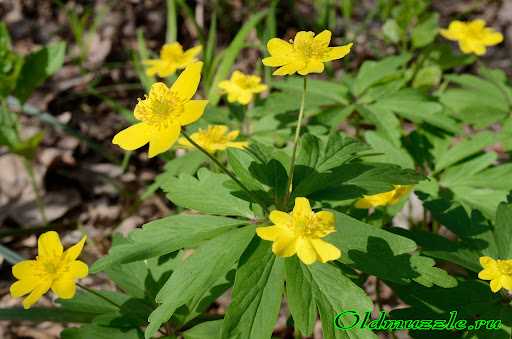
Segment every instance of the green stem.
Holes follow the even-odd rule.
[[[93,295],[106,301],[114,306],[119,309],[121,309],[122,306],[118,304],[118,303],[107,297],[99,293],[94,290],[87,287],[77,282],[76,281],[76,285],[85,291]],[[159,329],[159,332],[164,335],[167,335],[167,333],[163,332],[162,329]]]
[[[284,208],[287,209],[292,190],[293,179],[295,163],[298,143],[299,140],[301,127],[304,116],[305,98],[307,90],[307,78],[308,77],[304,76],[303,86],[303,90],[299,112],[298,120],[296,129],[295,134],[293,147],[292,156],[289,169],[289,174],[288,178],[286,195],[284,201]]]
[[[106,301],[111,304],[120,309],[122,307],[119,304],[107,297],[99,293],[94,290],[87,287],[77,282],[76,285],[78,286],[89,293],[94,295]]]
[[[215,157],[198,144],[182,129],[182,134],[188,142],[189,142],[200,151],[204,154],[211,160],[226,174],[234,181],[238,184],[238,186],[244,190],[253,200],[255,202],[260,204],[263,209],[265,213],[267,213],[267,209],[265,204],[250,191],[244,184]]]
[[[42,219],[44,225],[48,225],[48,221],[45,210],[44,203],[39,187],[38,187],[34,173],[34,169],[33,165],[31,161],[25,158],[23,158],[23,163],[28,175],[29,175],[30,181],[35,195],[36,203],[38,209]]]

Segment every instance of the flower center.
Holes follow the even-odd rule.
[[[169,91],[163,95],[160,94],[147,96],[137,104],[134,114],[137,119],[159,129],[162,128],[166,128],[175,121],[184,111],[184,105],[185,101],[177,96],[174,92]]]
[[[325,52],[324,48],[323,48],[319,46],[313,42],[302,42],[294,45],[294,49],[295,51],[304,62],[306,62],[310,59],[321,59]]]
[[[334,227],[319,222],[314,214],[309,215],[293,215],[293,221],[291,227],[298,235],[311,238],[321,238],[334,231]]]

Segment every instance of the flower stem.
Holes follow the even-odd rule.
[[[305,98],[307,90],[307,78],[308,77],[304,76],[303,81],[303,90],[299,112],[299,114],[295,134],[292,155],[291,161],[290,163],[286,194],[284,201],[284,208],[287,209],[292,190],[293,179],[298,142],[299,140],[301,127],[304,116]]]
[[[23,157],[23,163],[29,177],[31,185],[35,195],[36,204],[42,219],[44,226],[48,225],[48,220],[46,215],[44,203],[43,199],[41,195],[41,192],[37,184],[34,172],[34,168],[31,161]]]
[[[189,142],[200,151],[203,153],[211,160],[226,174],[234,181],[238,184],[238,186],[244,190],[256,203],[260,204],[266,215],[267,211],[266,205],[248,189],[242,182],[213,155],[211,154],[198,144],[182,129],[182,134],[188,142]]]
[[[122,306],[116,303],[116,302],[105,296],[77,282],[76,285],[78,286],[89,293],[94,295],[106,301],[120,309],[121,307]]]

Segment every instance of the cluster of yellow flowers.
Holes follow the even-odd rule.
[[[195,143],[209,153],[224,150],[228,147],[242,148],[247,146],[247,142],[235,141],[239,134],[238,130],[230,131],[223,125],[213,125],[192,134],[190,138],[179,138],[183,127],[199,120],[204,113],[208,100],[193,100],[199,85],[203,63],[196,58],[203,47],[197,46],[185,51],[178,42],[163,45],[159,59],[145,60],[148,76],[168,77],[180,69],[184,69],[170,88],[163,81],[153,84],[147,96],[139,100],[134,110],[134,116],[139,122],[117,133],[111,141],[126,150],[134,150],[149,143],[148,157],[152,157],[167,151],[178,141],[181,146],[190,147]],[[51,231],[41,235],[38,241],[38,255],[35,260],[25,260],[13,266],[13,276],[18,279],[9,290],[13,297],[27,296],[22,303],[25,308],[29,308],[51,289],[61,299],[71,298],[75,295],[77,279],[85,277],[88,273],[87,265],[77,259],[84,246],[86,237],[65,251],[56,232]],[[286,257],[297,255],[302,262],[309,265],[319,261],[323,263],[341,258],[341,250],[321,239],[336,231],[334,214],[327,211],[313,212],[307,198],[297,197],[292,212],[273,210],[268,217],[273,225],[257,228],[256,232],[259,237],[273,242],[272,250],[276,255]],[[352,43],[336,47],[329,47],[332,32],[326,30],[316,35],[312,32],[298,32],[292,42],[276,38],[271,39],[267,45],[270,56],[262,60],[265,66],[278,67],[274,75],[310,74],[323,72],[325,62],[341,59],[351,51]],[[467,23],[456,21],[452,22],[447,30],[442,30],[441,34],[448,39],[459,41],[460,48],[465,53],[485,54],[486,46],[495,45],[503,40],[502,34],[485,27],[483,19]],[[254,95],[266,91],[267,87],[258,76],[235,71],[229,79],[219,83],[220,90],[227,95],[227,101],[247,105],[254,99]],[[483,257],[479,259],[484,268],[479,275],[480,279],[491,280],[491,289],[495,292],[504,287],[512,291],[512,260],[495,260],[489,257]],[[395,204],[412,189],[408,186],[397,186],[391,191],[364,197],[356,202],[356,208],[372,208]]]

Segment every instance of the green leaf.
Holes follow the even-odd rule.
[[[419,276],[412,279],[420,284],[427,287],[432,287],[434,284],[444,288],[451,288],[457,286],[457,280],[442,269],[434,267],[435,261],[430,258],[417,255],[412,255],[410,260],[413,270],[419,274]]]
[[[424,47],[434,41],[439,29],[439,13],[432,13],[419,24],[412,30],[412,43],[413,47],[418,48]]]
[[[369,242],[371,238],[377,239],[385,244],[390,249],[393,256],[397,256],[405,253],[409,253],[416,250],[417,247],[415,242],[405,237],[396,235],[387,231],[365,223],[339,212],[334,212],[336,219],[336,232],[326,237],[325,240],[332,243],[342,251],[342,256],[340,260],[344,263],[350,264],[354,262],[350,254],[356,252],[368,254],[368,250]],[[375,257],[379,257],[380,253],[374,253]]]
[[[64,308],[54,307],[56,308],[45,308],[33,307],[33,308],[26,310],[22,308],[4,308],[0,309],[0,320],[13,321],[45,322],[45,321],[69,323],[87,323],[92,321],[97,314],[79,310],[71,310]]]
[[[316,321],[317,310],[311,287],[311,283],[303,273],[301,264],[295,259],[285,259],[286,279],[286,294],[288,306],[294,322],[294,327],[300,330],[301,334],[308,336],[312,334]]]
[[[232,194],[232,190],[228,188],[227,183],[231,180],[226,174],[214,173],[202,167],[197,174],[197,179],[190,175],[181,173],[179,177],[168,178],[162,188],[167,194],[168,199],[177,205],[181,207],[192,209],[206,213],[220,215],[241,216],[250,219],[255,217],[254,212],[250,209],[251,203],[241,199]],[[237,191],[241,191],[240,187]]]
[[[196,151],[190,151],[184,155],[171,160],[167,162],[164,168],[164,172],[163,172],[156,177],[154,183],[149,187],[146,190],[141,198],[144,199],[150,196],[160,188],[164,186],[169,179],[179,175],[181,173],[193,175],[196,173],[201,164],[207,160],[207,158],[202,152]]]
[[[368,146],[354,139],[346,137],[338,133],[331,133],[328,139],[322,154],[317,162],[316,169],[321,172],[324,172],[346,163],[359,157],[359,154],[370,149]]]
[[[62,67],[64,61],[66,46],[65,42],[58,42],[49,45],[25,57],[25,61],[22,68],[16,84],[14,95],[22,102],[26,101],[34,90],[43,83],[46,79],[52,75]]]
[[[420,68],[415,76],[412,84],[414,88],[429,87],[433,87],[439,85],[442,76],[442,72],[441,68],[437,65],[430,65]]]
[[[501,203],[498,207],[495,226],[494,232],[495,236],[497,249],[499,254],[501,258],[505,259],[512,258],[512,245],[511,247],[512,239],[512,203]]]
[[[241,259],[237,271],[230,305],[225,315],[221,338],[258,338],[265,339],[271,337],[279,313],[284,286],[284,264],[281,258],[276,257],[271,250],[271,242],[255,239]]]
[[[349,103],[347,95],[348,95],[348,89],[345,85],[335,82],[323,80],[308,79],[306,101],[311,100],[322,102],[325,104],[335,104],[337,103],[345,105]],[[294,96],[303,94],[303,77],[288,77],[280,81],[276,81],[272,82],[272,87],[277,88],[285,92],[296,92]],[[299,100],[296,100],[299,105]]]
[[[379,161],[396,164],[404,168],[414,169],[414,161],[405,150],[400,147],[395,145],[375,132],[365,132],[365,138],[366,142],[372,147],[374,151],[384,154],[382,155],[372,157],[372,160]]]
[[[147,328],[145,334],[147,339],[151,338],[158,330],[163,323],[169,319],[173,315],[177,308],[185,304],[196,295],[202,295],[211,289],[218,279],[226,275],[240,257],[255,234],[254,227],[247,227],[230,231],[223,234],[206,242],[197,248],[193,254],[189,257],[177,268],[157,295],[157,300],[160,304],[151,314],[149,318],[150,323]]]
[[[401,29],[397,23],[394,19],[388,19],[384,24],[382,27],[382,31],[385,38],[386,38],[393,43],[397,44],[400,40],[401,34]]]
[[[437,158],[437,162],[435,168],[435,172],[439,172],[444,169],[476,153],[482,151],[486,147],[491,145],[495,143],[495,137],[493,133],[484,131],[474,135],[470,138],[465,139],[459,142],[455,145],[442,154]]]
[[[170,253],[185,247],[195,246],[200,242],[211,238],[221,233],[240,225],[244,225],[247,222],[229,218],[214,216],[190,215],[176,215],[153,221],[144,225],[142,229],[137,229],[129,235],[130,244],[122,244],[111,248],[108,255],[100,259],[91,267],[91,271],[95,273],[115,264],[132,262]]]
[[[0,24],[0,97],[5,97],[11,93],[16,86],[16,82],[21,71],[24,62],[23,58],[19,56],[11,50],[11,40],[6,26],[2,21]]]
[[[139,329],[135,328],[116,328],[93,324],[89,325],[85,325],[79,328],[69,328],[62,331],[60,337],[63,339],[92,339],[90,338],[99,339],[143,339],[144,337],[142,333]]]
[[[377,338],[374,334],[366,330],[356,329],[349,332],[339,331],[334,328],[334,318],[336,314],[344,310],[355,310],[362,314],[372,308],[372,303],[366,293],[343,274],[341,270],[334,265],[317,263],[307,266],[301,263],[296,257],[286,258],[286,271],[290,276],[287,275],[286,280],[302,280],[303,295],[310,294],[305,298],[313,299],[319,311],[324,337],[329,338]],[[298,278],[297,275],[302,275],[302,278]],[[304,324],[309,331],[308,325]],[[305,311],[309,313],[310,309]]]
[[[376,127],[381,136],[385,137],[388,143],[393,143],[391,144],[397,147],[400,147],[401,143],[400,139],[402,134],[400,121],[392,111],[388,109],[383,108],[377,105],[369,105],[364,107],[360,107],[359,111],[363,117],[373,123]],[[376,151],[375,145],[372,145]],[[365,140],[368,142],[368,139]]]
[[[215,339],[219,338],[220,334],[222,328],[223,320],[216,320],[214,321],[209,321],[201,323],[183,332],[182,333],[184,339]]]
[[[213,106],[216,106],[220,98],[220,92],[218,88],[218,83],[227,78],[231,68],[233,66],[240,51],[245,45],[246,38],[253,28],[267,15],[267,11],[260,11],[257,13],[252,15],[239,30],[237,34],[223,54],[222,60],[219,65],[208,94],[209,103]]]
[[[398,76],[399,74],[399,68],[405,65],[409,60],[411,56],[408,54],[401,54],[403,55],[388,57],[379,61],[365,61],[361,67],[357,75],[352,88],[353,93],[357,96],[359,96],[370,87],[386,79]]]

